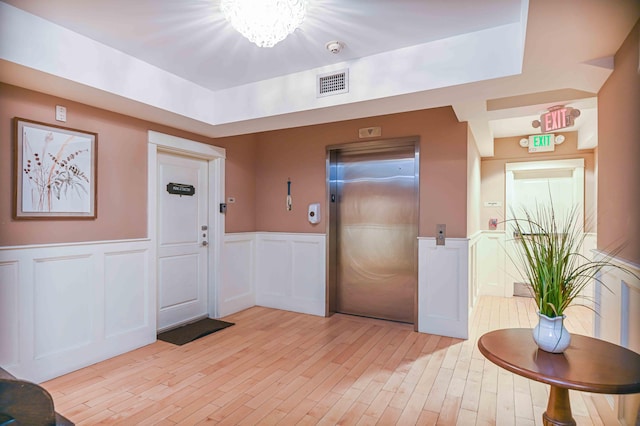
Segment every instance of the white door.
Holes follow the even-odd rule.
[[[581,204],[580,200],[574,200],[573,193],[573,170],[539,170],[531,171],[514,172],[514,187],[513,196],[509,206],[515,209],[516,214],[521,212],[522,208],[528,211],[535,211],[538,206],[544,206],[550,209],[552,200],[555,214],[558,220],[565,218],[573,208],[577,208]]]
[[[513,163],[507,164],[506,191],[506,215],[508,219],[523,217],[522,210],[535,211],[537,206],[544,206],[550,208],[552,202],[555,215],[560,226],[562,219],[566,217],[573,208],[577,209],[578,217],[578,223],[583,223],[584,199],[584,160],[578,160],[559,160],[523,163]],[[515,243],[513,225],[508,222],[505,228],[506,234],[506,245],[508,255],[506,261],[505,296],[513,296],[514,284],[524,280],[514,263],[519,261],[519,246]]]
[[[208,245],[208,202],[208,161],[163,153],[158,153],[158,201],[157,205],[158,229],[158,331],[207,315]],[[169,193],[168,184],[175,184],[170,188],[174,192],[183,192],[184,195]],[[195,189],[194,195],[187,195],[192,185]]]

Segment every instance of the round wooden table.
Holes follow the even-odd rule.
[[[485,357],[497,365],[511,372],[530,379],[551,385],[547,409],[543,416],[543,425],[576,425],[575,421],[572,417],[568,389],[583,391],[608,394],[619,394],[640,393],[640,355],[623,347],[590,337],[572,334],[570,346],[561,354],[554,354],[540,350],[532,338],[532,329],[501,329],[484,334],[478,341],[478,348]]]

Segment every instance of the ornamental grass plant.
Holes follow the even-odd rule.
[[[598,277],[603,268],[615,268],[634,275],[626,269],[611,262],[612,254],[596,260],[591,260],[582,254],[582,248],[585,237],[577,208],[570,209],[564,217],[557,218],[552,202],[550,206],[537,204],[533,210],[522,209],[520,217],[508,220],[514,227],[518,257],[516,264],[523,276],[530,284],[531,291],[540,313],[551,318],[564,315],[564,311],[579,297],[586,297],[581,295],[582,290],[594,280],[604,285]]]

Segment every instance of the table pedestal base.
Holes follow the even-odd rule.
[[[576,422],[572,417],[570,404],[569,393],[568,389],[551,385],[547,409],[543,416],[543,425],[548,426],[575,426]]]

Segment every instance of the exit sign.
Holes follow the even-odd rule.
[[[533,135],[529,136],[528,150],[530,153],[535,152],[549,152],[555,150],[554,135],[552,134],[543,134],[539,135]]]
[[[580,110],[570,107],[560,106],[549,108],[548,112],[544,113],[540,116],[539,125],[543,133],[557,130],[573,126],[576,117],[580,116]],[[534,127],[539,127],[535,124],[534,122]]]

